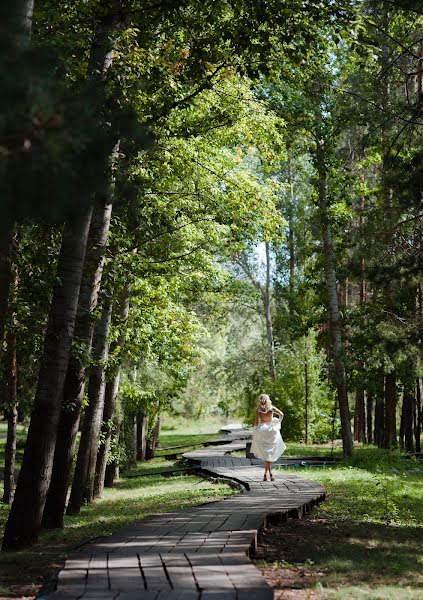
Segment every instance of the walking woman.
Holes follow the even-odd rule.
[[[258,458],[262,459],[265,463],[265,469],[263,481],[267,481],[267,474],[269,474],[270,480],[274,482],[274,477],[271,471],[271,464],[279,458],[285,450],[286,446],[280,434],[281,423],[284,413],[272,405],[269,397],[266,393],[259,396],[256,412],[255,425],[253,429],[253,438],[251,448],[251,452]],[[279,418],[274,417],[278,414]]]

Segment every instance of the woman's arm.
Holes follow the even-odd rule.
[[[277,408],[273,406],[272,405],[272,410],[275,414],[279,415],[279,416],[281,419],[282,420],[284,416],[284,413]]]
[[[254,425],[256,426],[259,425],[260,419],[259,412],[257,408],[256,413]]]

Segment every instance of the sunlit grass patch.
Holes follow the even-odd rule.
[[[423,522],[422,499],[423,465],[421,461],[404,457],[400,452],[388,452],[373,448],[356,448],[353,458],[330,468],[304,468],[297,474],[323,484],[327,493],[326,501],[315,510],[310,517],[302,521],[291,521],[283,528],[274,527],[263,532],[258,558],[267,578],[277,586],[284,587],[288,579],[293,588],[303,590],[298,598],[357,600],[423,599]]]

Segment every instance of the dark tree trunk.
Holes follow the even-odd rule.
[[[8,312],[9,294],[12,275],[12,251],[14,231],[12,227],[5,227],[0,230],[0,354],[3,344],[5,326]]]
[[[147,419],[147,415],[144,413],[139,413],[137,417],[137,461],[145,461],[146,457],[146,441]]]
[[[109,377],[109,381],[106,383],[104,407],[102,419],[102,424],[103,442],[98,450],[94,488],[94,497],[101,497],[104,489],[108,458],[110,448],[113,429],[113,418],[115,413],[117,396],[119,388],[121,367],[118,363]],[[118,339],[111,344],[110,353],[113,354],[118,349],[124,347],[126,334],[126,328],[129,314],[130,302],[130,290],[129,286],[125,286],[120,299],[119,311],[119,315],[118,319],[120,328],[120,333]],[[109,471],[109,477],[113,477],[110,473],[111,469]],[[113,483],[107,487],[113,486]]]
[[[418,378],[416,381],[416,400],[415,423],[415,430],[414,428],[415,440],[416,452],[421,452],[421,442],[422,420],[422,411],[421,392],[420,381]]]
[[[105,367],[108,356],[108,338],[110,330],[112,307],[112,297],[107,295],[104,300],[101,317],[96,327],[93,344],[93,365],[90,369],[88,391],[88,404],[84,418],[77,459],[70,497],[66,513],[72,515],[79,514],[83,501],[91,502],[93,498],[94,482],[96,460],[99,442],[104,403],[105,379]]]
[[[7,334],[6,338],[7,344],[7,436],[5,450],[4,479],[4,485],[3,502],[8,504],[12,501],[15,484],[15,471],[17,424],[18,413],[17,408],[18,403],[17,392],[17,350],[16,327],[16,312],[11,308],[16,300],[18,284],[18,273],[16,268],[12,278],[11,290],[13,295],[12,299],[13,301],[9,307],[10,329]]]
[[[403,393],[402,416],[403,429],[404,441],[404,447],[407,451],[412,452],[414,451],[413,428],[413,418],[415,399],[411,391],[406,388]]]
[[[126,445],[128,460],[127,466],[130,468],[136,466],[137,454],[137,419],[135,414],[128,415],[128,423],[126,441]]]
[[[104,481],[104,486],[109,488],[113,487],[115,481],[119,479],[119,463],[117,459],[107,464]],[[120,437],[121,423],[117,421],[115,435],[116,445],[119,446],[120,442]]]
[[[45,528],[60,528],[64,526],[63,520],[73,461],[85,387],[85,375],[91,349],[94,326],[93,312],[96,308],[101,280],[104,260],[104,252],[108,235],[111,213],[111,204],[101,202],[94,210],[87,246],[87,252],[79,297],[74,339],[83,347],[83,356],[71,356],[67,372],[64,389],[57,441],[55,451],[53,470],[42,523]]]
[[[384,446],[384,403],[382,398],[377,397],[375,407],[374,432],[374,443],[380,448]]]
[[[94,489],[94,498],[102,497],[105,483],[105,477],[113,430],[113,417],[115,410],[115,406],[119,385],[120,376],[119,375],[106,383],[103,415],[102,432],[104,439],[98,450],[97,456]]]
[[[355,406],[354,429],[354,438],[356,441],[364,443],[366,441],[365,432],[365,427],[366,423],[365,418],[365,401],[364,390],[360,388],[356,388]]]
[[[366,400],[367,400],[366,420],[367,424],[367,436],[366,434],[367,443],[369,444],[373,443],[373,426],[372,422],[373,406],[373,398],[372,393],[368,391]]]
[[[161,423],[161,419],[160,414],[157,414],[155,423],[150,435],[147,435],[146,448],[146,460],[151,460],[155,455],[155,451],[158,445],[159,441],[160,427]]]
[[[318,141],[316,147],[316,158],[319,181],[319,201],[323,240],[325,269],[325,280],[328,299],[328,307],[331,325],[332,345],[332,350],[334,365],[334,376],[340,412],[344,456],[349,457],[353,452],[353,444],[349,411],[347,385],[343,351],[339,305],[336,280],[335,260],[333,248],[332,235],[328,212],[328,188],[325,149],[323,143]]]
[[[396,383],[396,378],[394,373],[389,373],[385,375],[385,409],[384,432],[383,448],[394,448],[397,444],[396,417],[397,396]]]
[[[51,476],[60,412],[61,401],[74,329],[77,305],[92,209],[90,206],[77,219],[65,225],[61,250],[58,263],[57,283],[53,295],[48,322],[43,355],[41,359],[38,382],[23,460],[12,506],[6,526],[2,549],[9,550],[26,546],[37,540],[41,525],[41,521]]]

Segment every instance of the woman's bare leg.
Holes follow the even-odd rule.
[[[265,470],[263,478],[263,480],[267,480],[267,474],[268,470],[270,473],[270,463],[267,461],[265,461]]]
[[[268,469],[271,482],[272,481],[274,480],[274,477],[271,471],[271,465],[272,465],[269,461],[268,465],[269,465]]]

